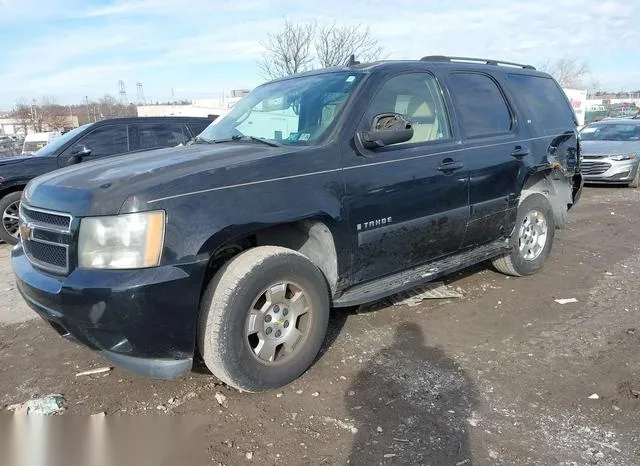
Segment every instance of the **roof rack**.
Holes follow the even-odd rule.
[[[497,60],[477,58],[461,57],[455,57],[436,55],[431,56],[426,56],[420,59],[421,61],[442,62],[458,62],[481,63],[489,65],[499,65],[517,67],[531,70],[535,70],[535,67],[529,65]]]

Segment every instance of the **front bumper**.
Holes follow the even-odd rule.
[[[129,271],[84,270],[79,268],[65,277],[50,275],[32,266],[20,245],[12,250],[12,263],[18,289],[28,304],[62,336],[91,348],[113,363],[145,376],[157,378],[174,378],[191,370],[195,345],[200,294],[207,264],[207,260],[176,266],[169,266]]]
[[[610,183],[614,183],[625,184],[631,182],[634,178],[640,164],[639,159],[631,160],[617,161],[606,158],[602,159],[590,159],[583,161],[583,175],[585,182]]]

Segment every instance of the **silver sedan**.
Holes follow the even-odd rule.
[[[637,188],[640,180],[640,119],[612,119],[588,124],[580,132],[582,152],[582,172],[585,182],[608,183],[626,185]]]

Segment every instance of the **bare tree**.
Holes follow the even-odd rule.
[[[367,62],[379,59],[382,54],[382,48],[375,39],[371,37],[369,28],[360,25],[354,26],[339,25],[334,23],[321,26],[317,30],[315,42],[315,49],[318,61],[321,67],[332,67],[346,64],[351,55],[355,55],[359,61]]]
[[[301,24],[285,21],[280,32],[273,34],[268,34],[268,39],[261,45],[267,50],[260,65],[263,75],[269,79],[273,79],[309,70],[312,66],[314,58],[311,51],[316,29],[316,23],[305,23]]]
[[[577,58],[569,57],[565,57],[552,61],[547,61],[540,66],[541,70],[551,74],[562,87],[575,88],[581,88],[585,86],[585,80],[590,73],[590,67],[587,60],[581,60]]]
[[[18,103],[17,103],[15,108],[13,112],[11,112],[10,116],[18,121],[19,126],[23,129],[24,134],[28,133],[28,128],[33,125],[32,116],[32,110],[30,106],[23,101]]]

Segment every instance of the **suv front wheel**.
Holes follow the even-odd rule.
[[[0,226],[0,239],[6,243],[12,245],[17,244],[19,239],[19,208],[21,196],[22,193],[18,191],[10,193],[0,199],[0,211],[2,214],[2,223]]]
[[[296,379],[312,364],[320,349],[326,333],[329,316],[329,294],[325,279],[320,270],[305,257],[295,251],[280,247],[265,246],[248,250],[234,257],[219,270],[209,284],[202,299],[198,336],[200,352],[209,370],[218,378],[227,384],[243,391],[259,392],[281,387]]]
[[[541,194],[532,194],[522,201],[519,207],[514,231],[510,239],[510,253],[492,260],[494,267],[499,271],[505,274],[515,276],[524,276],[534,274],[543,267],[551,251],[555,230],[555,225],[552,208],[546,197]]]

